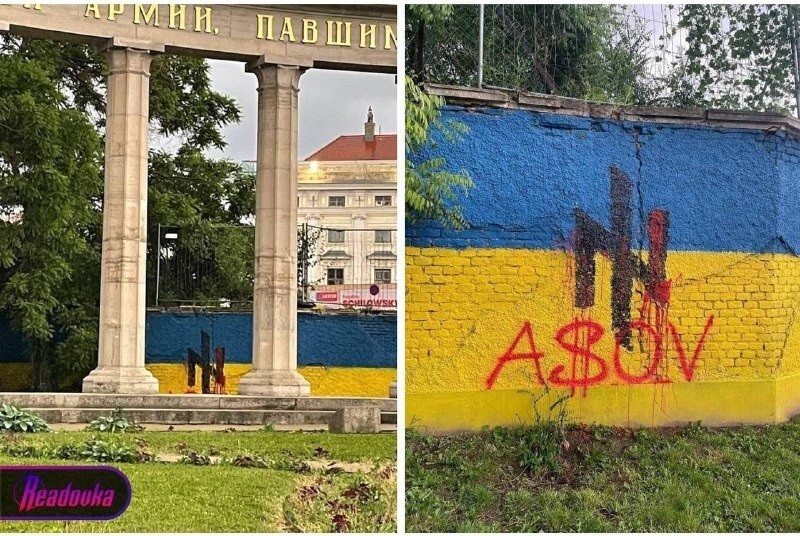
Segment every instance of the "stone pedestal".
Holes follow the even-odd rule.
[[[147,212],[147,180],[149,105],[149,69],[152,57],[150,51],[130,48],[110,48],[107,53],[110,74],[108,78],[103,226],[98,367],[83,380],[83,393],[158,393],[158,381],[145,367],[145,288]]]
[[[277,65],[256,62],[247,68],[258,77],[258,124],[257,147],[255,258],[253,318],[253,369],[239,381],[238,390],[240,394],[282,397],[310,396],[310,384],[297,372],[297,104],[299,79],[303,71],[300,67]]]
[[[380,408],[372,406],[349,406],[340,409],[333,415],[329,427],[329,431],[333,433],[379,433],[381,430],[381,413]]]

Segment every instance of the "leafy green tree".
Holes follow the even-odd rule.
[[[63,355],[71,350],[82,352],[86,346],[96,342],[96,327],[92,328],[92,320],[96,315],[95,300],[86,300],[86,292],[94,291],[99,273],[99,259],[96,243],[99,223],[97,207],[102,195],[100,175],[101,149],[100,136],[87,116],[72,107],[66,95],[53,81],[59,74],[59,63],[51,59],[31,58],[4,49],[0,55],[0,160],[0,198],[2,214],[0,221],[0,309],[10,314],[13,325],[27,336],[32,365],[33,387],[46,388],[51,386],[58,352],[53,343],[56,332],[68,341],[59,349]],[[97,278],[92,270],[83,272],[89,266],[97,267]]]
[[[796,45],[800,39],[800,4],[688,4],[680,8],[678,25],[670,30],[674,37],[679,31],[685,32],[687,48],[683,56],[674,62],[673,70],[665,86],[665,97],[660,100],[662,104],[768,111],[786,111],[796,108],[794,97],[798,82],[795,77]]]
[[[512,87],[576,97],[624,103],[640,102],[648,97],[650,90],[643,75],[647,63],[643,44],[647,37],[646,29],[640,25],[622,25],[623,11],[607,6],[540,5],[536,6],[486,5],[487,22],[484,27],[484,46],[486,53],[484,76],[486,81]],[[477,86],[479,21],[477,5],[409,5],[406,10],[407,28],[406,67],[410,75],[406,80],[406,152],[410,155],[435,152],[437,138],[453,144],[466,132],[466,127],[456,122],[442,120],[440,109],[444,102],[440,97],[426,93],[420,85],[427,81],[466,86]],[[454,173],[447,169],[445,158],[439,156],[420,162],[414,157],[406,160],[406,203],[409,222],[432,219],[455,228],[464,228],[467,224],[457,203],[458,196],[473,184],[465,171]]]
[[[484,84],[575,97],[622,103],[642,102],[648,94],[645,46],[649,33],[642,23],[628,24],[624,18],[625,9],[612,6],[592,5],[499,5],[485,5],[484,42]],[[409,6],[407,18],[408,45],[406,63],[415,80],[474,87],[478,84],[479,12],[476,5],[436,6],[448,9],[430,12],[431,5],[421,11],[415,6]]]
[[[103,176],[102,172],[106,66],[104,56],[89,46],[4,36],[0,45],[0,180],[0,312],[9,316],[15,328],[25,334],[32,363],[32,384],[35,389],[75,388],[96,362],[102,215]],[[215,273],[229,275],[213,292],[234,298],[253,287],[243,276],[252,271],[252,244],[231,239],[231,233],[210,232],[213,227],[235,226],[253,209],[246,205],[252,181],[233,164],[212,160],[204,156],[205,149],[225,147],[221,127],[240,118],[235,101],[212,90],[208,64],[202,59],[163,55],[155,57],[151,70],[150,126],[155,134],[179,140],[180,147],[172,153],[161,150],[151,150],[150,169],[148,282],[152,290],[157,223],[182,226],[189,237],[206,236],[207,240],[188,240],[197,265],[213,263]]]
[[[405,162],[406,176],[406,212],[408,221],[412,223],[427,219],[435,220],[447,226],[460,229],[468,226],[459,206],[455,203],[460,192],[465,191],[472,186],[472,182],[465,170],[455,174],[445,168],[446,160],[441,155],[418,163],[412,158],[426,148],[436,149],[436,143],[430,135],[433,130],[439,131],[448,142],[456,142],[458,136],[466,132],[466,126],[453,121],[442,121],[440,109],[444,103],[441,97],[426,93],[407,76],[406,81],[405,144],[407,157]]]
[[[467,131],[466,126],[454,121],[442,121],[440,108],[445,104],[441,97],[427,93],[414,81],[424,79],[426,66],[423,53],[425,47],[424,32],[426,26],[445,23],[453,15],[453,5],[409,5],[406,10],[408,24],[407,31],[414,32],[414,37],[407,41],[407,64],[411,73],[405,79],[405,145],[407,158],[405,162],[406,180],[405,188],[406,218],[411,223],[427,220],[434,220],[444,225],[459,229],[468,226],[456,201],[459,193],[473,186],[467,172],[452,173],[445,168],[446,161],[444,157],[439,156],[417,163],[414,157],[427,148],[436,149],[436,143],[430,135],[437,130],[447,142],[453,143]]]

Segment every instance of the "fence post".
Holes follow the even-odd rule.
[[[308,302],[308,294],[307,296],[308,283],[308,224],[304,222],[301,228],[301,274],[302,296],[302,300],[304,303]]]
[[[157,244],[156,257],[157,255],[156,270],[156,278],[155,301],[155,306],[158,307],[159,303],[160,272],[161,241],[161,225],[160,222],[157,226],[158,231]]]
[[[481,89],[483,85],[483,63],[484,41],[484,4],[479,4],[479,34],[478,79],[478,88]]]

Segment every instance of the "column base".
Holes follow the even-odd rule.
[[[238,393],[242,395],[248,395],[274,397],[307,397],[311,395],[309,382],[295,370],[256,370],[245,374],[238,383]]]
[[[389,385],[389,397],[392,398],[397,398],[397,381],[393,382]]]
[[[105,367],[93,370],[83,381],[82,392],[87,393],[128,394],[156,394],[160,391],[158,381],[145,367]]]

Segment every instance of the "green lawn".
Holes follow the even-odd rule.
[[[179,454],[189,449],[198,453],[233,457],[240,454],[257,455],[267,460],[320,460],[362,462],[365,468],[363,473],[326,474],[323,470],[284,470],[237,467],[225,464],[200,466],[152,461],[141,463],[111,463],[126,474],[131,481],[133,492],[131,505],[120,518],[106,522],[0,522],[0,532],[229,532],[270,532],[283,531],[293,524],[305,524],[319,531],[333,530],[332,517],[336,515],[323,499],[332,492],[341,493],[363,482],[369,483],[370,496],[358,502],[363,511],[381,510],[380,526],[372,526],[373,519],[360,519],[349,513],[351,527],[366,530],[396,530],[396,492],[388,493],[389,485],[396,486],[394,474],[381,477],[369,474],[368,466],[394,464],[397,437],[393,434],[358,435],[353,434],[259,432],[139,432],[126,434],[93,434],[97,437],[144,448],[154,455]],[[76,432],[0,435],[0,451],[11,446],[18,452],[26,446],[49,447],[64,445],[78,445],[91,437],[92,433]],[[0,465],[37,464],[87,464],[83,461],[12,457],[0,454]],[[298,500],[298,494],[311,482],[325,491],[315,500]]]
[[[226,456],[241,452],[252,452],[268,458],[312,459],[316,449],[320,448],[328,452],[327,457],[340,461],[360,461],[369,460],[388,461],[396,459],[396,436],[392,434],[336,434],[324,432],[223,432],[201,431],[177,432],[152,432],[145,431],[120,434],[103,434],[88,432],[63,432],[17,435],[20,444],[50,447],[87,441],[92,435],[105,438],[112,437],[116,440],[134,446],[138,440],[144,440],[147,450],[155,454],[164,453],[179,453],[186,448],[201,453],[219,453]]]
[[[735,428],[713,430],[695,426],[678,429],[645,429],[633,431],[615,428],[571,426],[549,445],[536,440],[543,435],[535,429],[519,430],[497,429],[480,433],[445,436],[422,435],[413,430],[407,431],[406,458],[406,527],[409,532],[496,531],[537,532],[605,531],[684,532],[733,532],[800,531],[800,422],[775,426]]]

